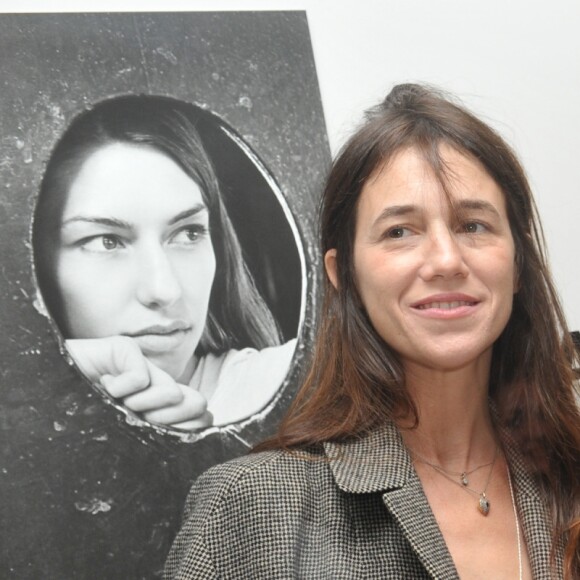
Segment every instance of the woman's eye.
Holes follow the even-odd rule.
[[[184,231],[187,237],[190,241],[196,241],[201,235],[201,234],[198,229],[192,228],[188,228]]]
[[[95,236],[82,242],[82,248],[87,251],[96,252],[110,252],[118,249],[124,247],[120,239],[114,235],[98,235],[100,236]]]
[[[389,238],[394,239],[399,239],[409,235],[410,232],[409,229],[401,226],[397,226],[390,229],[386,232],[386,236]]]
[[[113,250],[117,248],[118,246],[118,241],[116,238],[109,236],[104,236],[102,239],[102,243],[103,247],[107,250]]]
[[[482,224],[478,222],[468,222],[464,224],[463,225],[463,229],[465,233],[482,233],[486,231],[486,227]]]
[[[207,228],[202,225],[192,225],[183,228],[177,232],[174,236],[172,241],[178,243],[191,244],[197,242],[207,234]]]

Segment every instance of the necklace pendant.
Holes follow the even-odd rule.
[[[479,500],[478,509],[481,514],[485,516],[487,516],[490,510],[490,503],[488,499],[486,498],[485,493],[482,493]]]
[[[468,486],[469,482],[467,478],[467,474],[464,472],[462,473],[461,474],[461,478],[460,476],[461,484],[464,486]]]

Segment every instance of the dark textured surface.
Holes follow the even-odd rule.
[[[278,403],[263,419],[190,441],[143,426],[127,424],[125,415],[88,384],[64,361],[49,321],[34,308],[35,289],[28,242],[31,213],[46,158],[69,119],[91,103],[116,94],[135,92],[169,95],[206,106],[232,127],[249,143],[275,177],[297,223],[305,253],[307,302],[296,358],[298,363],[311,344],[319,261],[314,240],[317,193],[330,159],[306,20],[304,13],[246,13],[53,15],[1,15],[0,20],[0,184],[0,321],[3,337],[0,343],[0,577],[24,579],[157,578],[179,523],[183,501],[193,478],[211,465],[240,454],[272,430],[298,385],[298,369],[295,365]]]

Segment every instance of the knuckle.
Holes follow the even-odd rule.
[[[188,389],[188,397],[190,401],[191,406],[195,409],[197,415],[201,415],[207,412],[207,402],[206,398],[197,391],[189,387],[185,387]]]
[[[178,405],[184,401],[184,394],[178,385],[174,385],[166,391],[168,395],[168,400],[171,405]]]
[[[133,339],[127,336],[116,336],[110,338],[110,345],[114,352],[115,357],[120,357],[121,360],[127,360],[127,356],[131,361],[131,357],[138,352],[140,352],[139,346],[135,343]]]

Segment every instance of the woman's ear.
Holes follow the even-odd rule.
[[[327,275],[334,288],[338,290],[338,284],[337,261],[337,250],[333,248],[327,251],[324,257],[324,262]]]

